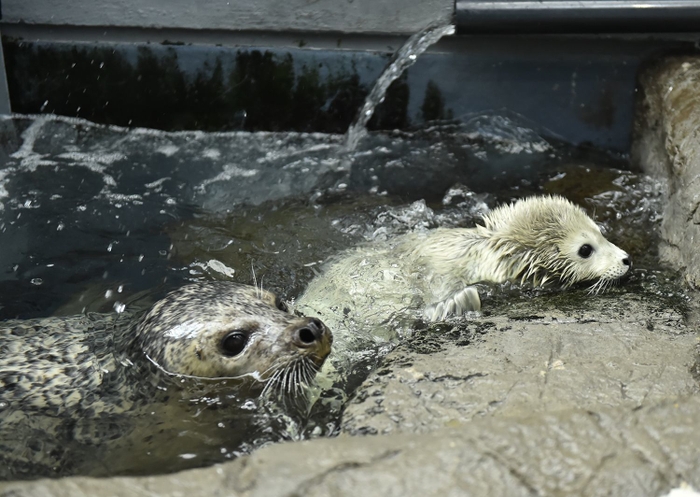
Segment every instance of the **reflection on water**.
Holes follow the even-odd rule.
[[[512,115],[473,116],[462,124],[448,123],[411,133],[397,132],[369,134],[344,161],[343,136],[288,133],[172,133],[94,125],[85,121],[47,117],[16,117],[2,122],[3,150],[0,154],[0,231],[4,243],[0,256],[0,317],[4,319],[43,317],[97,311],[126,319],[171,289],[189,281],[220,279],[259,284],[290,299],[296,298],[328,257],[355,244],[385,239],[404,232],[446,226],[472,226],[483,212],[498,203],[534,193],[561,193],[588,208],[611,241],[631,253],[635,264],[630,289],[636,282],[653,280],[658,273],[655,248],[664,185],[629,171],[625,160],[599,151],[574,148],[542,136]],[[178,385],[163,387],[149,372],[138,377],[151,401],[129,420],[80,421],[59,435],[63,465],[57,473],[118,474],[176,470],[227,459],[274,441],[336,433],[339,413],[333,402],[317,403],[312,413],[284,413],[235,387]],[[90,447],[84,434],[102,431],[113,441],[104,446]],[[92,461],[104,461],[105,446],[109,448],[109,465],[89,466]],[[12,412],[14,423],[25,419],[20,408]],[[36,421],[35,440],[41,441],[42,421]],[[13,443],[7,431],[0,434],[5,445]],[[115,343],[110,353],[123,353]],[[364,365],[377,363],[374,354]],[[367,373],[357,372],[358,382]]]

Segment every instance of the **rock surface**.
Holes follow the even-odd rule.
[[[627,293],[600,296],[579,302],[576,312],[562,310],[560,306],[566,295],[541,296],[528,303],[529,308],[520,310],[514,305],[492,317],[484,317],[467,325],[441,326],[416,334],[386,357],[382,368],[371,375],[360,388],[344,415],[343,429],[350,434],[405,432],[423,433],[447,426],[460,425],[482,417],[539,416],[566,409],[576,408],[596,412],[605,406],[633,410],[660,402],[669,397],[687,395],[699,390],[690,372],[694,359],[695,334],[685,326],[682,315],[666,303]],[[521,311],[532,310],[532,303],[539,304],[538,315],[523,315]]]
[[[700,77],[700,60],[695,57],[680,57],[668,59],[647,68],[640,76],[641,97],[638,106],[632,157],[647,173],[669,179],[670,193],[662,225],[663,242],[659,250],[662,259],[684,270],[686,280],[694,288],[700,288],[700,227],[700,143],[696,137],[700,124],[700,89],[697,84]]]
[[[444,428],[428,434],[355,437],[343,437],[269,446],[229,464],[167,476],[102,480],[84,478],[3,484],[0,488],[1,497],[166,496],[317,496],[340,495],[395,496],[418,495],[452,496],[485,495],[573,495],[658,496],[685,481],[696,487],[700,486],[700,431],[694,427],[700,404],[699,397],[687,397],[661,403],[637,410],[605,409],[595,413],[582,410],[569,410],[526,418],[494,418],[482,419],[454,428]]]

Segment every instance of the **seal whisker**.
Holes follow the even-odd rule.
[[[300,370],[301,362],[297,360],[295,365],[294,372],[294,380],[292,383],[292,390],[289,394],[294,394],[295,397],[296,395],[299,390],[301,386]]]

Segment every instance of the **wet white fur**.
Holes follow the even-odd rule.
[[[307,315],[319,315],[335,333],[349,326],[387,322],[403,311],[421,309],[428,320],[440,320],[469,311],[480,309],[480,298],[473,284],[479,282],[531,282],[535,287],[557,282],[564,287],[580,282],[592,281],[591,294],[602,291],[626,274],[630,266],[622,261],[630,259],[628,254],[605,239],[597,226],[580,207],[559,196],[534,196],[500,206],[484,217],[482,224],[472,228],[441,228],[425,233],[406,234],[385,243],[368,244],[345,252],[328,265],[324,273],[313,280],[305,292],[297,301],[296,308]],[[588,243],[594,250],[587,259],[579,256],[579,248]]]

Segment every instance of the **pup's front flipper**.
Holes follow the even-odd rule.
[[[450,317],[463,314],[469,311],[479,311],[482,307],[477,289],[472,285],[461,290],[443,301],[431,304],[424,309],[424,317],[429,321],[437,321],[444,320]]]

